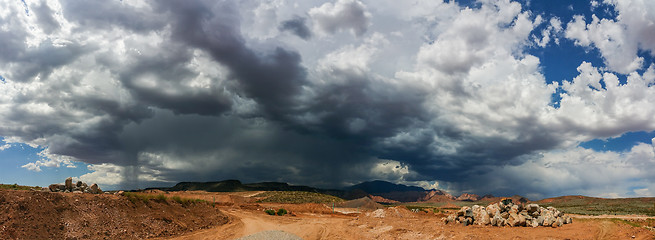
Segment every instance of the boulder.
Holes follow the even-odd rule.
[[[479,216],[476,216],[475,219],[476,224],[481,225],[489,225],[491,222],[491,220],[488,213],[487,213],[485,209],[481,210]]]
[[[467,217],[468,218],[464,218],[463,222],[462,220],[462,225],[467,226],[472,224],[472,219]]]
[[[464,206],[457,212],[457,216],[472,217],[473,217],[473,212],[471,208],[472,207]]]
[[[552,214],[548,213],[544,216],[543,226],[550,226],[555,222],[556,218],[553,217]]]
[[[539,225],[538,221],[536,220],[538,219],[533,219],[526,223],[527,226],[531,227],[535,228],[533,227],[538,227]]]
[[[90,193],[97,194],[98,194],[102,193],[102,189],[101,191],[97,184],[93,183],[95,184],[91,185],[90,189]]]
[[[445,221],[446,224],[453,222],[455,222],[456,216],[453,214],[452,214],[448,216]]]
[[[519,225],[519,218],[518,214],[514,213],[515,212],[510,212],[509,217],[507,219],[509,223],[510,226],[514,227]]]
[[[60,184],[53,184],[49,185],[49,190],[52,192],[56,192],[65,190],[65,186]]]
[[[82,186],[82,181],[78,181],[76,184],[76,187],[81,188]]]
[[[72,177],[68,177],[65,181],[65,186],[66,190],[71,191],[73,190]]]
[[[571,224],[572,222],[572,218],[567,216],[565,218],[565,224]]]
[[[518,214],[518,226],[526,226],[526,217],[522,214]]]
[[[526,206],[526,210],[530,213],[534,212],[539,210],[539,205],[537,204],[529,204]]]
[[[463,207],[459,210],[457,212],[457,216],[464,216],[465,213],[467,209],[471,209],[469,208],[471,207],[465,206]]]
[[[500,209],[497,203],[493,203],[495,204],[491,204],[486,207],[486,211],[490,214],[490,217],[494,217],[492,216],[495,215],[495,213],[500,211]]]

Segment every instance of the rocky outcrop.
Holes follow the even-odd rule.
[[[52,184],[47,188],[52,192],[66,192],[85,193],[100,194],[104,192],[102,191],[95,182],[90,188],[86,183],[79,181],[75,184],[73,184],[71,176],[65,180],[64,185],[60,184]]]
[[[424,196],[420,197],[417,201],[418,202],[442,202],[451,201],[455,199],[452,195],[444,191],[440,190],[428,190],[430,191],[426,191]]]
[[[399,203],[399,201],[391,200],[392,199],[387,199],[383,197],[380,196],[368,195],[369,198],[378,203],[394,204]]]
[[[526,227],[546,226],[555,228],[563,225],[572,223],[572,219],[556,209],[552,207],[544,208],[536,204],[529,204],[525,205],[519,204],[514,204],[510,201],[505,200],[500,202],[488,205],[487,207],[475,205],[471,207],[465,206],[456,212],[443,219],[446,224],[451,223],[459,223],[466,226],[472,224],[497,226]]]
[[[461,201],[477,201],[481,199],[481,197],[480,196],[475,194],[464,193],[457,197],[456,200]]]

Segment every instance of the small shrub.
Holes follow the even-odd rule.
[[[161,194],[160,194],[154,197],[155,202],[156,201],[162,203],[166,203],[167,197],[165,195]]]
[[[139,200],[138,196],[136,195],[138,194],[127,192],[126,192],[122,195],[128,198],[128,200],[134,204],[136,204]]]
[[[184,202],[184,201],[181,197],[177,196],[173,196],[172,199],[173,200],[178,203],[183,204]]]
[[[263,212],[265,212],[270,215],[275,215],[276,214],[275,210],[271,209],[267,209]]]
[[[278,216],[282,216],[286,214],[287,214],[287,210],[282,208],[278,210],[277,213]]]

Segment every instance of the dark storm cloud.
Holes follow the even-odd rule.
[[[282,15],[279,31],[289,31],[306,41],[290,38],[295,45],[283,42],[271,33],[263,37],[249,31],[253,4],[236,1],[155,1],[138,7],[119,1],[80,2],[62,1],[62,22],[53,17],[54,7],[44,4],[32,7],[38,30],[30,29],[21,21],[8,17],[2,20],[8,30],[0,32],[0,57],[1,75],[8,80],[0,86],[4,94],[0,98],[0,136],[47,147],[49,153],[99,165],[122,174],[125,187],[132,188],[181,181],[210,181],[233,178],[245,181],[279,181],[329,187],[379,178],[397,181],[438,181],[456,191],[466,190],[478,193],[510,193],[504,185],[529,178],[560,155],[540,153],[600,135],[607,136],[648,128],[648,120],[623,121],[638,125],[601,128],[568,115],[586,111],[586,105],[570,105],[573,110],[549,108],[552,86],[544,84],[538,69],[539,61],[526,56],[514,56],[529,34],[533,22],[519,11],[515,3],[497,2],[499,6],[462,10],[455,4],[439,24],[429,24],[438,38],[433,43],[406,49],[404,43],[413,39],[412,30],[383,33],[368,30],[373,19],[365,3],[353,0],[340,0],[333,3],[317,3],[302,12],[277,12],[274,6],[266,6],[273,23]],[[455,24],[461,18],[485,28],[485,40],[464,44],[454,36],[467,37],[468,24]],[[323,38],[314,37],[302,15],[306,13],[317,34],[351,31],[358,37],[337,34]],[[528,181],[521,185],[533,192],[549,192],[537,181]],[[398,67],[415,64],[394,64],[399,59],[416,59],[416,66],[409,70]],[[476,63],[452,61],[453,57],[476,58]],[[37,37],[44,39],[34,46],[27,43]],[[594,154],[580,151],[583,159]],[[381,71],[380,66],[400,68]],[[375,55],[388,49],[394,49],[385,55]],[[22,6],[9,11],[22,12]]]
[[[244,119],[237,117],[216,117],[190,115],[176,116],[165,111],[157,112],[156,117],[139,125],[128,125],[121,136],[124,142],[143,151],[162,155],[175,159],[185,159],[184,164],[189,165],[178,169],[170,169],[162,160],[152,156],[146,155],[141,158],[140,164],[159,171],[168,179],[186,179],[200,181],[210,181],[218,179],[235,178],[245,181],[280,180],[298,183],[331,186],[339,185],[343,179],[355,177],[359,178],[362,174],[354,171],[352,160],[367,161],[367,156],[362,154],[360,150],[346,142],[330,138],[303,134],[285,130],[275,123],[256,119]],[[175,128],[175,126],[187,126],[184,128]],[[170,129],[162,132],[161,129]]]
[[[236,81],[237,90],[243,92],[246,96],[255,100],[264,108],[265,113],[275,118],[280,118],[292,104],[292,97],[297,95],[305,80],[305,69],[300,65],[301,59],[300,54],[281,48],[277,48],[268,53],[258,54],[245,46],[245,42],[240,33],[239,27],[239,15],[235,5],[228,2],[221,2],[211,5],[199,1],[189,2],[181,2],[173,1],[159,6],[162,10],[170,11],[175,19],[173,23],[173,34],[172,38],[194,47],[202,49],[210,53],[216,61],[228,67],[232,76]]]
[[[281,22],[279,27],[278,28],[282,31],[288,31],[301,38],[305,40],[307,40],[311,38],[312,37],[312,33],[310,29],[306,26],[306,19],[301,17],[295,16],[297,17]]]
[[[0,43],[3,47],[0,50],[0,64],[6,72],[4,78],[9,78],[15,81],[31,81],[37,76],[43,78],[47,78],[53,69],[67,64],[73,61],[84,53],[89,51],[91,47],[76,43],[67,43],[62,46],[53,47],[53,43],[50,39],[42,42],[37,46],[29,46],[27,42],[30,36],[25,29],[21,28],[21,24],[17,22],[10,15],[3,19],[0,17],[0,22],[6,23],[8,30],[4,31],[0,31]]]
[[[441,126],[431,126],[432,115],[423,106],[429,93],[417,87],[386,83],[373,75],[364,74],[352,69],[334,69],[322,78],[339,80],[322,84],[309,82],[299,53],[279,47],[263,52],[250,49],[241,33],[239,9],[231,2],[157,2],[156,13],[114,2],[101,3],[91,11],[81,11],[92,6],[67,2],[64,6],[64,13],[67,18],[88,27],[80,31],[104,31],[114,25],[139,34],[162,30],[164,18],[170,25],[172,33],[153,49],[145,48],[137,43],[128,43],[140,53],[125,53],[131,60],[126,63],[116,62],[113,55],[95,54],[96,62],[111,71],[138,102],[125,109],[115,102],[78,96],[74,109],[105,117],[101,122],[76,130],[64,128],[57,122],[44,124],[33,122],[36,127],[31,133],[12,133],[12,135],[34,135],[29,140],[45,132],[51,134],[50,153],[74,157],[92,164],[108,162],[137,169],[143,168],[158,172],[162,179],[182,181],[194,173],[200,181],[224,178],[240,178],[246,180],[282,180],[305,184],[338,185],[344,182],[355,182],[375,175],[369,170],[381,158],[393,159],[408,165],[417,175],[407,176],[408,180],[438,179],[455,181],[468,173],[470,164],[486,165],[498,164],[536,149],[507,143],[501,139],[476,139],[465,132],[453,130],[446,122]],[[335,8],[315,12],[329,32],[353,26],[359,36],[365,31],[368,22],[362,3],[342,0]],[[211,79],[209,88],[186,87],[185,82],[200,74],[188,66],[193,57],[193,49],[203,50],[228,70],[228,79]],[[235,95],[251,99],[257,104],[256,118],[241,118],[234,114]],[[410,132],[415,128],[425,128],[424,135],[405,146],[401,144],[384,145],[384,140],[405,131]],[[431,148],[435,136],[460,145],[457,155],[436,153]],[[151,161],[151,157],[160,155],[192,166],[185,169],[170,168],[161,162]],[[304,24],[303,18],[284,23],[281,27]],[[169,110],[177,115],[168,115],[165,110],[152,116],[151,107]],[[23,115],[13,115],[17,119],[33,119],[28,111]],[[339,18],[340,14],[356,18],[351,24],[347,18]],[[58,86],[64,92],[75,84]],[[134,181],[134,174],[126,174],[126,181]],[[310,91],[312,97],[306,97],[302,89]],[[69,102],[67,98],[53,102]]]
[[[37,6],[33,5],[31,8],[34,14],[37,16],[38,22],[41,28],[46,34],[50,34],[59,30],[60,29],[60,25],[57,20],[53,16],[53,12],[51,8],[45,3],[40,3],[42,4]]]

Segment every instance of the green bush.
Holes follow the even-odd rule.
[[[270,215],[275,215],[276,214],[275,210],[271,209],[267,209],[263,212],[265,212]]]
[[[286,214],[287,214],[287,210],[286,210],[282,208],[278,210],[277,213],[278,216],[282,216]]]

